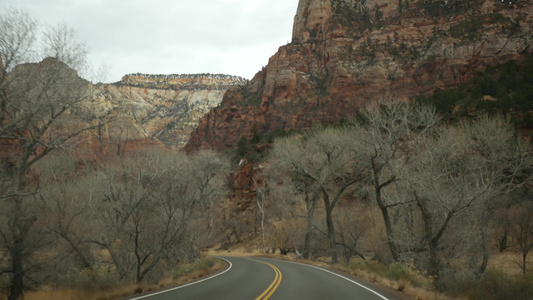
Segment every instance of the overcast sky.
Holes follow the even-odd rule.
[[[291,41],[293,20],[297,8],[298,0],[125,0],[0,0],[0,10],[10,7],[25,9],[33,17],[44,23],[55,24],[62,22],[75,29],[80,39],[86,43],[90,51],[90,60],[97,64],[104,63],[110,67],[108,82],[119,81],[123,75],[131,73],[170,74],[218,73],[241,76],[250,79],[268,63],[268,59],[275,53],[279,47]]]

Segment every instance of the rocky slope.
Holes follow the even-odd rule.
[[[245,84],[247,80],[235,76],[206,74],[184,75],[158,75],[132,74],[124,76],[120,82],[95,86],[78,76],[76,71],[54,58],[47,58],[39,63],[30,63],[18,66],[9,74],[0,72],[0,87],[7,97],[2,99],[0,122],[10,129],[15,128],[18,123],[25,125],[23,113],[34,113],[27,119],[36,119],[38,115],[45,119],[52,117],[44,115],[51,108],[50,115],[55,116],[61,109],[55,107],[66,101],[61,98],[76,98],[75,103],[64,104],[67,111],[61,114],[61,120],[57,120],[58,128],[48,128],[55,140],[82,128],[96,127],[85,131],[69,142],[74,142],[77,155],[86,159],[95,156],[105,157],[110,154],[117,154],[147,146],[153,146],[180,149],[187,143],[191,131],[197,127],[199,119],[213,107],[220,103],[226,90],[232,86]],[[2,139],[0,143],[0,149],[15,149],[15,145],[8,139]],[[0,139],[5,135],[12,139],[12,135],[2,132],[8,129],[2,128]],[[63,95],[68,93],[81,93],[73,96]],[[29,92],[34,90],[43,92]]]
[[[220,103],[225,92],[229,87],[246,83],[245,79],[238,77],[226,75],[199,74],[193,75],[159,75],[131,74],[123,77],[121,81],[113,84],[100,85],[96,101],[116,109],[119,114],[131,119],[137,129],[143,133],[147,138],[160,141],[168,148],[182,148],[188,141],[191,131],[197,127],[199,119],[212,108]]]
[[[270,60],[268,65],[245,86],[228,90],[220,106],[213,109],[201,119],[199,127],[191,134],[191,138],[185,149],[190,152],[205,146],[223,151],[234,147],[241,136],[249,134],[254,123],[262,134],[278,129],[307,128],[316,123],[334,123],[350,117],[365,105],[386,98],[411,99],[418,95],[430,95],[440,89],[446,89],[467,81],[472,75],[490,65],[520,58],[530,52],[533,35],[533,2],[522,0],[503,1],[493,0],[300,0],[295,18],[292,43],[282,47]]]

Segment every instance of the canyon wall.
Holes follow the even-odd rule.
[[[49,141],[41,141],[42,145],[51,148],[56,148],[55,143],[76,132],[75,137],[68,140],[68,146],[59,146],[75,152],[79,158],[92,160],[133,151],[151,146],[169,149],[182,149],[188,141],[191,131],[197,127],[200,118],[212,108],[218,105],[228,88],[245,84],[248,81],[240,77],[218,74],[164,75],[131,74],[123,77],[121,81],[111,84],[94,85],[78,76],[77,72],[55,58],[46,58],[42,62],[19,65],[9,73],[0,72],[3,95],[0,121],[3,125],[0,143],[4,160],[19,152],[17,138],[23,139],[33,130],[42,135],[44,130]],[[52,126],[47,124],[44,120],[53,119]],[[41,117],[43,121],[35,121]]]
[[[351,117],[364,106],[388,98],[409,100],[419,95],[430,95],[436,91],[453,87],[470,79],[474,74],[487,66],[519,59],[532,51],[531,43],[533,36],[533,4],[529,1],[475,0],[449,1],[408,0],[300,0],[295,18],[292,43],[281,47],[271,58],[267,66],[257,74],[246,86],[228,89],[220,106],[214,108],[200,120],[199,127],[192,132],[190,140],[185,149],[190,152],[202,148],[213,148],[222,151],[234,148],[241,136],[250,136],[253,125],[263,134],[279,129],[305,129],[316,123],[335,123]]]
[[[138,129],[146,138],[159,141],[168,148],[182,149],[189,140],[190,132],[198,126],[199,119],[212,108],[219,105],[226,90],[233,86],[244,84],[248,81],[237,76],[214,74],[168,75],[129,74],[123,77],[121,81],[113,84],[98,85],[99,92],[94,100],[96,106],[100,103],[107,107],[113,107],[122,118],[131,119],[129,127]],[[114,131],[124,131],[120,127]]]

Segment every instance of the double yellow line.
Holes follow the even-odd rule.
[[[274,280],[266,290],[258,297],[254,300],[265,300],[269,299],[276,290],[280,284],[282,279],[282,274],[280,270],[275,266],[269,263],[257,260],[252,259],[248,259],[250,260],[264,264],[268,265],[270,267],[274,270],[276,275]]]

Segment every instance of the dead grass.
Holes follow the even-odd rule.
[[[173,287],[192,282],[219,272],[227,268],[227,263],[218,259],[207,257],[193,264],[181,266],[178,272],[154,285],[130,285],[118,287],[111,290],[95,292],[90,292],[70,290],[57,290],[51,291],[44,289],[40,291],[25,293],[25,300],[103,300],[108,300],[125,298],[133,295],[151,292]],[[0,299],[6,299],[1,294]]]
[[[418,275],[419,285],[423,285],[425,287],[416,286],[410,281],[405,279],[393,280],[389,279],[374,272],[367,271],[344,265],[332,265],[330,259],[326,257],[320,259],[316,261],[305,260],[297,258],[293,255],[269,254],[267,255],[263,252],[259,250],[249,251],[244,247],[235,248],[235,249],[220,251],[210,250],[208,255],[219,256],[260,256],[303,263],[312,265],[328,269],[336,270],[355,277],[360,280],[376,287],[402,300],[416,299],[419,300],[447,300],[458,299],[444,295],[433,290],[429,281],[419,274]],[[419,282],[424,282],[423,284]]]
[[[213,248],[209,249],[206,253],[207,255],[212,256],[227,256],[244,257],[253,256],[264,255],[266,254],[262,251],[256,248],[242,247],[243,246],[225,250],[217,250]]]
[[[414,270],[412,270],[411,279],[401,278],[397,280],[390,279],[385,276],[369,270],[366,270],[355,267],[355,264],[345,265],[332,265],[325,263],[320,263],[306,262],[326,268],[334,269],[353,276],[361,281],[366,282],[402,300],[412,299],[425,300],[450,300],[454,298],[444,295],[432,289],[430,281],[419,274]]]
[[[456,297],[444,294],[437,291],[433,288],[431,280],[421,275],[413,267],[407,266],[403,266],[407,269],[391,270],[377,270],[370,267],[369,270],[360,266],[362,260],[358,259],[354,259],[350,265],[331,265],[328,258],[324,258],[321,262],[297,260],[301,262],[326,268],[334,269],[353,276],[363,281],[377,286],[390,294],[402,299],[437,300],[468,299],[463,292],[461,297]],[[509,280],[508,284],[509,292],[513,292],[511,286],[517,285],[516,278],[521,276],[521,270],[516,263],[520,261],[520,254],[515,252],[507,252],[492,255],[487,273],[487,277],[494,277],[493,271],[497,271],[500,274],[505,274],[502,278],[498,277],[496,281]],[[288,260],[296,260],[291,256],[287,256],[275,255],[272,257]],[[528,260],[528,265],[533,267],[533,257]],[[387,278],[395,275],[400,278],[395,280]],[[515,289],[524,290],[519,284]],[[533,272],[533,268],[528,268],[530,273]],[[474,293],[474,298],[470,297],[470,299],[477,299]],[[367,262],[370,266],[374,262]],[[506,299],[497,297],[496,299]],[[407,274],[403,273],[407,270]],[[382,275],[384,272],[386,276]]]
[[[60,291],[44,292],[46,291],[34,292],[25,294],[25,300],[50,300],[77,299],[82,299],[80,295],[75,291],[70,291],[64,290],[66,291]]]
[[[179,277],[178,284],[184,284],[188,283],[204,278],[222,271],[223,270],[227,268],[227,263],[223,261],[217,260],[217,261],[212,267],[208,268],[198,268],[189,273],[184,275],[184,276]]]
[[[491,269],[497,270],[509,275],[521,275],[522,271],[518,264],[518,263],[522,263],[521,253],[510,251],[506,251],[506,252],[493,255],[490,259],[488,268]],[[528,256],[527,263],[529,272],[533,272],[533,252]]]
[[[25,300],[74,300],[78,299],[97,300],[107,300],[124,298],[136,294],[159,290],[192,282],[224,270],[227,266],[225,262],[216,259],[216,263],[207,263],[203,262],[184,266],[173,276],[178,279],[168,278],[155,285],[146,285],[140,286],[136,285],[124,286],[108,291],[96,293],[90,293],[72,290],[48,291],[46,288],[41,291],[25,293]],[[392,280],[375,272],[354,267],[357,262],[356,258],[351,265],[331,265],[327,257],[317,261],[306,261],[296,258],[292,255],[269,254],[268,257],[285,260],[300,262],[330,269],[334,269],[353,276],[360,280],[372,284],[401,299],[436,300],[467,299],[447,296],[432,289],[431,284],[424,282],[425,278],[413,270],[414,281],[404,278]],[[497,270],[510,276],[517,276],[522,273],[516,262],[520,261],[520,254],[512,252],[492,255],[488,270]],[[250,249],[246,247],[238,247],[230,250],[218,251],[211,249],[205,253],[210,256],[267,256],[264,252],[258,249]],[[533,267],[533,258],[527,262]],[[6,299],[5,296],[0,295],[0,299]]]

